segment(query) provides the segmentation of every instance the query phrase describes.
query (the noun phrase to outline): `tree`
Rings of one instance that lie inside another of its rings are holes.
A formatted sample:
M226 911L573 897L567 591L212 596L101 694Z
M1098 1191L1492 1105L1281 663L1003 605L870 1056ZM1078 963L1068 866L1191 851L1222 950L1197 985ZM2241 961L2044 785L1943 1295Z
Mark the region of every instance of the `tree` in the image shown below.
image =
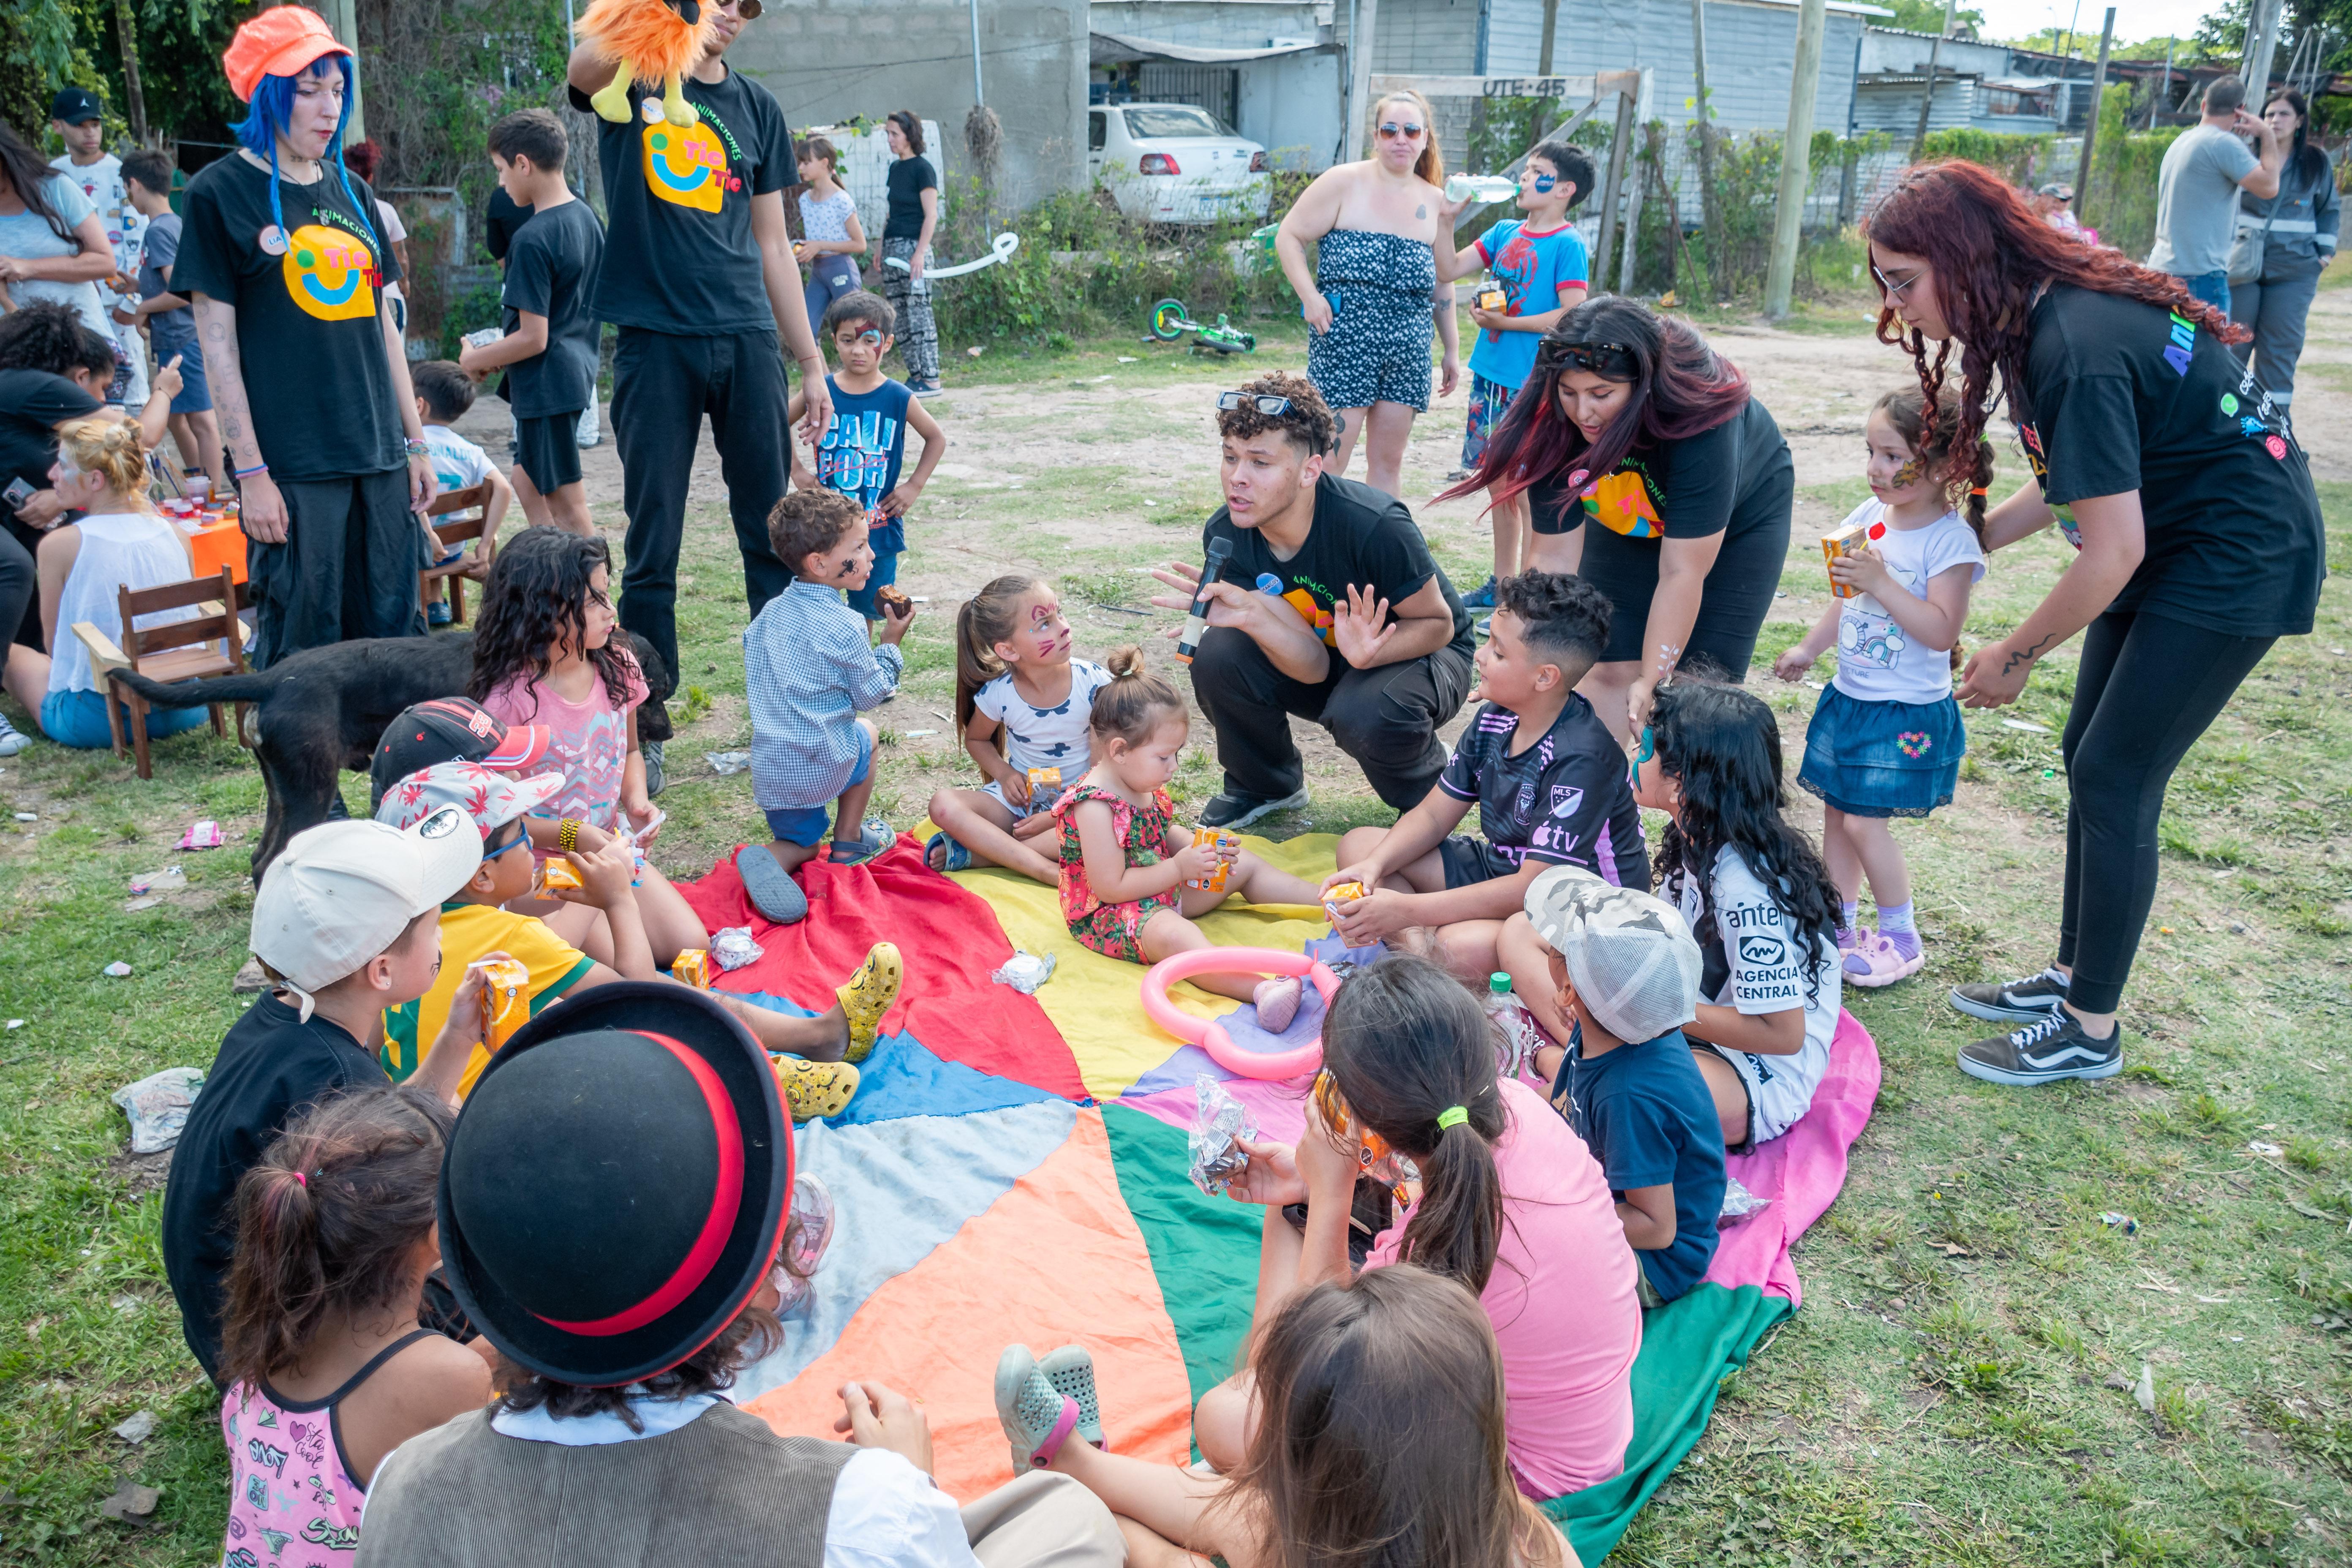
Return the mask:
M1878 0L1894 10L1895 16L1885 24L1898 28L1932 34L1941 32L1944 21L1943 5L1937 0ZM1982 11L1962 8L1954 13L1955 28L1966 27L1981 30L1984 25Z

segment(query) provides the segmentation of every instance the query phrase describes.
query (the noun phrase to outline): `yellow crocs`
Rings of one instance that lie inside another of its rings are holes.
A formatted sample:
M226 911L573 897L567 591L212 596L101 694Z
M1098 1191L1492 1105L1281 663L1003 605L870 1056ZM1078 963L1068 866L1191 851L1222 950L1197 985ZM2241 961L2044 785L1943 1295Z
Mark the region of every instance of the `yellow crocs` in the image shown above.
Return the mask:
M771 1062L789 1108L790 1118L794 1123L837 1115L847 1107L858 1089L860 1075L856 1066L846 1062L814 1062L794 1055L772 1056Z
M852 978L835 992L847 1017L849 1037L845 1058L850 1063L863 1062L873 1051L881 1018L898 996L903 977L903 966L899 951L892 942L876 943Z

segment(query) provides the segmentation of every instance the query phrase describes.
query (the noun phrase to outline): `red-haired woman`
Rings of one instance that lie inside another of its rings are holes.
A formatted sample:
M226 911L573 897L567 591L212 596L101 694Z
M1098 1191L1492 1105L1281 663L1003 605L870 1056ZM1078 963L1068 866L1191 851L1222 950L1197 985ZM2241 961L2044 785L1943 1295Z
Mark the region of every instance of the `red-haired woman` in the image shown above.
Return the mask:
M1957 342L1963 384L1956 451L1970 451L1988 417L1996 375L2035 480L1990 511L1983 543L1995 550L2056 522L2078 552L2042 602L2011 636L1980 650L1964 670L1957 694L1971 708L2015 701L2039 659L2087 626L2063 745L2071 792L2057 962L2031 979L1959 987L1951 999L1965 1013L2015 1028L1961 1049L1958 1066L1979 1079L2016 1085L2115 1076L2123 1065L2116 1012L2158 879L2157 826L2171 772L2278 637L2310 633L2326 559L2322 520L2306 463L2282 413L2226 347L2234 329L2178 280L2050 229L2016 190L1979 166L1954 161L1911 169L1867 222L1872 264L1884 298L1879 336L1909 350L1932 404Z
M1608 295L1572 308L1542 341L1531 373L1474 472L1439 500L1487 489L1495 505L1528 495L1532 532L1530 568L1580 574L1606 592L1614 607L1609 645L1579 688L1622 743L1646 724L1655 688L1678 667L1702 668L1733 682L1743 679L1776 589L1789 544L1795 472L1785 439L1738 370L1716 353L1686 321L1659 315L1637 300Z

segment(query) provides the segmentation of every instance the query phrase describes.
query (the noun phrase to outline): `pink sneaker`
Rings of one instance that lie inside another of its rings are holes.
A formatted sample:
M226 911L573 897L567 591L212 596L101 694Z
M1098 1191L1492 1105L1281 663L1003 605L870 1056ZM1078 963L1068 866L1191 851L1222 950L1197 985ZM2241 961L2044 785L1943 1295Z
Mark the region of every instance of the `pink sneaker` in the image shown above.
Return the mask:
M1842 965L1843 983L1866 988L1886 987L1918 972L1925 964L1925 947L1906 961L1885 937L1873 932L1844 956Z

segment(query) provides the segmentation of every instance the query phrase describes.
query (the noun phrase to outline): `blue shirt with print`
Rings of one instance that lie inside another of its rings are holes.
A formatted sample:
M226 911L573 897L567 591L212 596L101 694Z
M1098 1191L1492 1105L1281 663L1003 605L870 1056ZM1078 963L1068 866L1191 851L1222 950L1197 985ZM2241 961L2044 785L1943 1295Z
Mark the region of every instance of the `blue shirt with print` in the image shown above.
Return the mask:
M1558 290L1563 287L1588 283L1588 249L1572 223L1541 234L1529 233L1520 219L1497 222L1476 242L1484 260L1506 297L1505 313L1511 316L1539 315L1559 309ZM1480 329L1468 363L1475 374L1515 390L1530 375L1542 333L1528 331L1495 331Z
M846 496L873 520L882 501L898 484L904 452L907 411L914 397L904 383L887 379L872 392L851 395L827 377L834 403L832 423L818 448L816 472L820 483ZM877 556L902 552L906 547L903 521L896 517L871 526L868 539Z
M1672 1184L1676 1215L1675 1237L1665 1247L1637 1252L1643 1271L1661 1298L1672 1301L1701 1282L1716 1251L1727 1175L1720 1116L1685 1037L1678 1028L1648 1041L1624 1044L1594 1058L1583 1057L1580 1026L1575 1029L1554 1086L1553 1101L1590 1149L1618 1200L1632 1189Z

